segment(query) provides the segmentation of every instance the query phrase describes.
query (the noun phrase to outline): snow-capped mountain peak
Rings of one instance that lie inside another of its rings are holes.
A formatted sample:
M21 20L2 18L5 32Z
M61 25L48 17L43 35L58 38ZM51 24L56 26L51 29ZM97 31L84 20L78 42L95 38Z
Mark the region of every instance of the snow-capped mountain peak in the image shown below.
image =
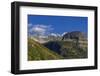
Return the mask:
M60 34L52 33L50 35L55 37L60 36L62 36Z
M69 32L65 32L61 35L63 36Z
M52 36L55 36L56 38L57 34L53 33L49 34Z

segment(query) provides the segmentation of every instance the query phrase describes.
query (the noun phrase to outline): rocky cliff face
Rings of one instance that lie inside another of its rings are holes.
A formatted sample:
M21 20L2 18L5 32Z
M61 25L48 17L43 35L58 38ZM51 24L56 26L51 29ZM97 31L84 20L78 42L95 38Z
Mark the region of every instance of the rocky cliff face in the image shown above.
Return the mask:
M86 37L85 34L79 31L72 31L74 32L69 32L64 35L63 34L62 40L71 39L83 40L87 38Z

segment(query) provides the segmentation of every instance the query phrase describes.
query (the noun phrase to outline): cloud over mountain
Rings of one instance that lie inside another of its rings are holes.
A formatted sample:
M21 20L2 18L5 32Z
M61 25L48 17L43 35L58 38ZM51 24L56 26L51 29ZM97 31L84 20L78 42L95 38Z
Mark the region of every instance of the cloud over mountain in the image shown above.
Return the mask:
M48 25L38 24L34 25L30 24L28 25L29 27L28 31L29 29L29 33L32 33L40 35L44 35L54 29L50 26L52 25Z

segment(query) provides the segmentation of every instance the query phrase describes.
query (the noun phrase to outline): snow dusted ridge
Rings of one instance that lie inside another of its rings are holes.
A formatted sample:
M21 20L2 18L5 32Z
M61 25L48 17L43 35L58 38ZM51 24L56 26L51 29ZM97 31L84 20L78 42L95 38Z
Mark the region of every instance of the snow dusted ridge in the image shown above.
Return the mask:
M52 36L58 37L59 36L60 38L61 35L60 34L52 33L49 35Z
M47 36L44 35L40 36L31 36L31 38L35 40L37 42L41 43L45 43L49 41L60 40L61 40L62 36L62 35L54 33L52 33Z
M78 31L73 31L75 32L65 32L62 34L51 33L51 34L44 36L46 35L37 35L31 36L31 38L40 43L45 43L51 41L57 41L66 40L73 39L86 40L85 36L82 32Z
M61 34L52 33L49 35L57 37L61 37L68 33L69 32L65 32Z
M60 36L63 36L69 32L65 32Z

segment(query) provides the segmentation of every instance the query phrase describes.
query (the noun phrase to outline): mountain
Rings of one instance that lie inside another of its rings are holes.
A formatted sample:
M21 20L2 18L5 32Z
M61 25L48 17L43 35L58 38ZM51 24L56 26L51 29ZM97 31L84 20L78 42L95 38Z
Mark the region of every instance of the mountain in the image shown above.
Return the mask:
M70 59L87 58L88 56L88 45L87 41L88 42L84 33L79 31L75 31L71 32L66 32L59 36L58 34L54 34L54 33L50 35L44 37L42 36L36 37L38 36L30 37L28 39L28 60L50 60L65 59Z
M63 36L69 32L65 32L61 34L63 35L61 36Z
M87 58L87 44L83 44L86 46L84 47L80 47L79 45L81 44L78 44L73 41L65 41L61 40L63 41L51 41L44 44L44 46L57 53L62 56L66 59L70 59L81 58ZM83 46L83 45L82 44L82 46Z
M58 34L54 33L52 33L48 36L60 37L61 35L57 33Z
M83 40L87 38L86 37L84 33L79 31L72 31L74 32L69 32L63 35L62 40L71 39Z
M57 59L55 60L60 59L64 58L55 52L45 47L41 44L37 42L30 38L28 38L28 59L29 61L34 60L52 60Z

